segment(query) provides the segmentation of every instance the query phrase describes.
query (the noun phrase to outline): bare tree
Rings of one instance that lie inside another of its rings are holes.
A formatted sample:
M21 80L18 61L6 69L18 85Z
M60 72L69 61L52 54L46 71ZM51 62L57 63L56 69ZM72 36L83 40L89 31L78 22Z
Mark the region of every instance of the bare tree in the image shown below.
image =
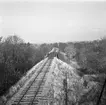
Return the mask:
M5 42L12 44L19 44L24 42L23 39L22 40L19 36L15 35L12 35L14 36L8 36L8 37L4 39L4 43Z
M65 49L65 51L67 55L70 59L74 58L76 54L76 47L75 49L74 45L68 45Z

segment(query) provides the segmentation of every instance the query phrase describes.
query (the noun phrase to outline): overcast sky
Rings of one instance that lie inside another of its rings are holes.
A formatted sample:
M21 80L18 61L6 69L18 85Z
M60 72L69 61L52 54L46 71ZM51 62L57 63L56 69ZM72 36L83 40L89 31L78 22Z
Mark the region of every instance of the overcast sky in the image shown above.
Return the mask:
M78 41L89 40L93 40L101 38L106 35L106 2L99 2L95 1L91 2L80 2L76 1L74 2L71 0L61 0L61 3L60 0L54 0L54 2L51 0L48 3L48 0L39 0L35 0L36 2L32 1L34 0L29 0L30 2L23 0L20 1L22 2L15 2L12 0L5 0L2 2L0 2L0 36L5 36L17 34L27 42L37 43L50 42L57 42Z

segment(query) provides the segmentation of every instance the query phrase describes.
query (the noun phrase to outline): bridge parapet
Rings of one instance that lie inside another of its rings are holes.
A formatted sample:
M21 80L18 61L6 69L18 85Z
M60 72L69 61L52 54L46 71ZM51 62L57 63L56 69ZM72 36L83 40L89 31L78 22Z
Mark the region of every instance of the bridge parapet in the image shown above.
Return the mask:
M59 50L60 49L55 47L44 57L48 57L48 59L54 59L52 58L56 57L61 60L69 64L70 62L66 54L66 53L63 52Z

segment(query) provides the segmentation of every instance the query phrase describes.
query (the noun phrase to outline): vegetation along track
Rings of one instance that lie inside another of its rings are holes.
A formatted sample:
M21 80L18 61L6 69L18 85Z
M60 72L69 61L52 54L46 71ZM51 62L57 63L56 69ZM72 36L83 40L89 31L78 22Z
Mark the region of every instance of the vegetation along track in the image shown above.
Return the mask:
M15 97L14 97L12 101L6 103L6 105L35 105L38 103L34 101L36 100L35 99L39 93L40 95L43 89L44 83L45 85L46 76L52 61L52 59L48 59L46 63L44 63L35 77L32 81L30 81L29 85L27 85L23 91L22 90L21 94L19 94Z

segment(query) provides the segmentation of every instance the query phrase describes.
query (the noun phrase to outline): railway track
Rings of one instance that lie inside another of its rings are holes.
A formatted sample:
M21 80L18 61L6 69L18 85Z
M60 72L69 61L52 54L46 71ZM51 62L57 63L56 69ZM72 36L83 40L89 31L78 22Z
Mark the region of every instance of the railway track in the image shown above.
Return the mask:
M38 97L42 92L44 84L45 84L47 72L49 71L50 64L51 66L52 59L48 59L40 68L40 70L38 70L37 75L33 78L32 79L29 83L23 90L21 93L22 94L18 94L17 92L17 95L13 97L12 102L10 98L10 101L5 104L6 105L37 105L38 101L38 99L37 101Z

